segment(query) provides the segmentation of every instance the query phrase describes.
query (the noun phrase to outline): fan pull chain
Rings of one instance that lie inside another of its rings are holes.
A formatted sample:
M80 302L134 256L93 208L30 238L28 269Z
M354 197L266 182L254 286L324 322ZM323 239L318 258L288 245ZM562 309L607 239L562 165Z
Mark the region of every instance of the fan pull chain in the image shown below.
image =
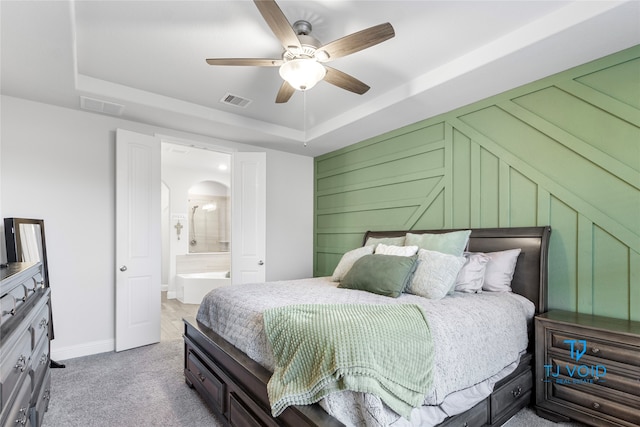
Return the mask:
M303 131L304 147L307 147L307 134L306 113L306 94L307 90L303 91Z

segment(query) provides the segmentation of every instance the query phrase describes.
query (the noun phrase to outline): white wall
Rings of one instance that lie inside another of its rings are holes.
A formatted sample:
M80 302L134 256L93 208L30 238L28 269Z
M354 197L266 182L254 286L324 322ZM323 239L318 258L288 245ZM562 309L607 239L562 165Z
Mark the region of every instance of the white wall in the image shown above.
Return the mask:
M306 157L229 142L214 141L201 136L142 124L102 115L61 108L2 95L1 128L0 217L44 218L52 293L52 305L56 338L52 343L52 357L57 360L114 350L115 214L115 129L120 128L151 135L155 133L193 140L208 144L223 145L238 151L267 151L267 281L312 276L313 215L313 158Z

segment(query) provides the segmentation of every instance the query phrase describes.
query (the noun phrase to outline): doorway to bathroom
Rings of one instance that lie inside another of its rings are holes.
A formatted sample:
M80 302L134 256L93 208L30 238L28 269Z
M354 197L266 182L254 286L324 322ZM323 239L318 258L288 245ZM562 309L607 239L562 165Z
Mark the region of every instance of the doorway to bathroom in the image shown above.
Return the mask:
M163 140L161 149L162 263L162 303L161 340L180 338L182 333L182 317L194 315L203 296L214 287L230 285L231 259L231 153Z
M118 273L114 284L116 291L116 352L156 342L161 337L162 296L171 301L179 294L176 285L177 255L188 255L188 229L189 209L188 198L174 197L172 193L187 194L193 183L211 180L209 173L204 173L204 177L185 184L185 176L191 173L203 173L196 165L205 152L221 153L231 164L226 169L231 172L227 177L231 202L231 232L236 242L229 241L232 283L264 282L266 277L265 255L266 251L266 152L239 152L226 148L218 150L211 146L199 147L187 141L168 138L158 135L151 136L118 128L116 135L116 254ZM184 158L189 153L196 157L180 163L179 167L162 167L162 149L178 151ZM162 144L169 142L178 146L173 148Z

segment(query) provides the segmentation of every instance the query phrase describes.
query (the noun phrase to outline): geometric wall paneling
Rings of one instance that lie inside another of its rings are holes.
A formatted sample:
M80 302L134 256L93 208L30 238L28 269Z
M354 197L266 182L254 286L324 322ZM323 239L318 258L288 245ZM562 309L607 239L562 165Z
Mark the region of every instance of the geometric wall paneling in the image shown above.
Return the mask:
M551 225L549 272L549 307L636 320L640 320L640 45L458 109L315 158L315 254L314 275L330 275L344 252L360 245L363 232L370 229L423 229L508 226Z
M640 75L640 59L636 58L625 62L621 62L612 67L607 67L576 78L575 80L580 83L628 105L640 111L640 86L624 86L619 82L630 81Z
M554 219L548 222L552 224L552 233L554 237L550 242L549 251L550 255L548 265L548 296L550 308L560 308L572 311L578 311L579 306L584 307L585 301L578 302L578 298L584 295L578 293L579 283L583 286L589 281L591 277L581 277L577 266L582 265L584 260L580 261L581 255L584 259L585 253L578 248L578 236L582 234L579 226L580 216L578 212L556 197L551 196L549 203L549 217ZM591 304L591 297L586 301Z
M592 251L593 249L592 264L593 278L592 283L593 311L601 315L628 318L629 314L629 305L628 301L629 287L628 279L629 275L629 248L604 230L594 224L593 229Z

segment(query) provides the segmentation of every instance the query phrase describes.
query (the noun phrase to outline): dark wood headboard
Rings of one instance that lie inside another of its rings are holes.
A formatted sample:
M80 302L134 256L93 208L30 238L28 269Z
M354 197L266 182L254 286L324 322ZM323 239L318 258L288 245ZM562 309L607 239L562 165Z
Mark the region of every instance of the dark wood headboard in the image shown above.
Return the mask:
M515 293L525 296L536 305L536 314L547 312L548 258L549 241L551 230L549 226L539 227L488 228L472 229L467 250L473 252L492 252L520 248L521 252L518 259L511 287ZM445 230L416 230L394 231L367 231L364 236L363 245L368 238L397 237L405 235L407 232L415 234L431 233L435 234L461 230L462 229L447 229Z

